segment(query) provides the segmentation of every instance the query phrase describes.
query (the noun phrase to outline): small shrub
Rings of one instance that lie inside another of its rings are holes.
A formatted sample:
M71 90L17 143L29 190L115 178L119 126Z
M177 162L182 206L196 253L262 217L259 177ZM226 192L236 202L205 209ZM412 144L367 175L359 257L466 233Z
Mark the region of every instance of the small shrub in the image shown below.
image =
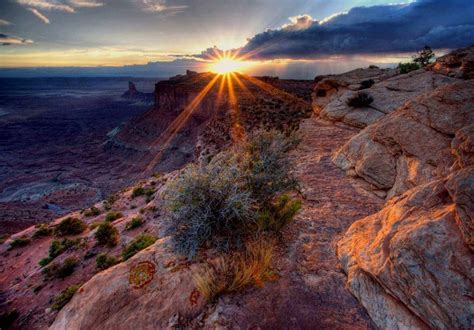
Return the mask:
M82 233L87 227L87 226L84 222L79 219L71 217L68 217L60 222L57 226L55 231L58 236L74 235Z
M133 199L144 195L148 197L151 197L155 192L156 191L152 188L148 188L146 189L140 186L141 187L135 187L132 192L131 198Z
M106 223L107 222L111 222L123 217L123 214L121 212L111 211L112 212L108 212L105 218Z
M98 269L104 270L118 263L119 263L119 261L116 257L112 256L107 255L109 254L102 253L104 254L99 254L96 258L96 265Z
M125 229L127 230L131 230L139 227L143 225L144 221L142 217L138 216L136 217L135 217L130 221L126 224Z
M379 69L379 67L375 65L369 65L369 69Z
M347 100L347 105L351 107L358 108L366 107L370 105L373 101L373 98L368 94L364 92L358 92Z
M360 85L360 90L367 89L371 87L375 84L375 81L371 79L367 79L369 80L363 80Z
M92 207L84 211L84 216L89 217L96 216L100 215L101 211L97 207L93 206Z
M300 209L301 209L302 203L300 200L292 200L288 195L284 194L284 195L278 197L271 207L262 211L257 222L259 229L265 231L273 231L277 232L281 230L284 226L291 222Z
M118 244L119 236L118 230L108 221L103 221L99 226L95 234L95 237L99 245L106 245L110 247L116 246Z
M235 292L243 289L251 285L263 286L264 281L273 279L269 269L273 257L274 249L273 242L263 239L259 239L248 244L245 253L240 254L228 255L224 257L220 257L215 264L208 264L193 276L196 287L206 300L210 302L214 301L223 294Z
M43 273L49 278L57 278L62 279L72 274L74 271L78 263L77 259L73 257L67 257L62 264L57 263L53 263L53 264L43 269Z
M422 66L417 63L413 62L409 62L405 63L399 63L398 68L400 72L400 74L406 74L412 71L414 71L420 69L421 67Z
M155 243L157 239L153 236L145 234L142 234L133 239L127 246L123 249L122 254L123 259L126 260L130 258L140 251Z
M89 259L97 255L97 251L95 249L92 249L88 250L84 256L84 259Z
M293 136L287 137L275 131L258 131L250 136L248 142L234 150L217 155L207 164L201 166L195 165L188 166L177 179L169 185L165 193L166 208L171 212L172 223L171 230L177 251L188 254L188 258L193 258L200 247L215 247L222 251L228 251L233 248L241 248L245 238L255 232L258 211L262 211L271 207L276 195L297 187L297 181L291 173L292 164L288 155L289 151L296 147L298 140Z
M8 250L11 250L16 248L23 247L27 245L32 241L26 237L20 237L15 239L11 242L9 247Z
M48 226L50 225L46 224L38 224L36 225L35 226L36 230L34 234L33 235L34 238L44 237L52 235L53 231L53 229Z
M72 240L65 238L61 240L53 240L50 246L49 251L48 257L43 258L39 261L39 265L42 267L46 266L48 264L58 256L62 254L65 251L73 247L75 247L82 243L82 239L78 238L79 239Z
M64 290L58 295L54 298L51 308L58 311L60 310L69 302L80 287L80 285L72 285L74 286L70 286Z
M419 64L419 66L424 67L431 63L435 56L434 52L432 50L429 46L425 46L422 50L419 51L417 55L413 56L413 62Z

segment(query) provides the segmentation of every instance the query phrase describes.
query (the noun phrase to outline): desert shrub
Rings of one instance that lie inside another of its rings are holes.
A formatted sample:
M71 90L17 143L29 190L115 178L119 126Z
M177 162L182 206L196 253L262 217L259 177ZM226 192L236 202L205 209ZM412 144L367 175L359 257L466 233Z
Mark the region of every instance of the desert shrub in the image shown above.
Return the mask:
M153 236L145 234L142 234L133 239L130 243L126 245L122 251L122 256L124 260L126 260L130 258L140 251L153 244L156 242L156 238Z
M87 227L87 226L84 222L79 219L71 217L68 217L60 222L57 226L55 231L58 236L74 235L82 233Z
M155 193L155 190L152 188L144 188L140 186L141 187L136 187L133 189L131 197L133 199L137 197L145 195L145 196L150 197Z
M257 221L258 226L261 230L266 231L273 231L277 232L281 230L284 226L291 222L300 209L301 209L302 203L300 200L295 199L291 199L288 195L285 194L278 197L269 208L265 209L261 212Z
M29 244L31 241L29 238L25 237L21 237L14 239L10 244L10 245L8 249L11 250L16 248L23 247Z
M369 69L379 69L379 67L375 65L369 65Z
M288 154L298 143L297 139L293 137L287 137L280 133L273 131L259 131L249 137L249 142L233 150L216 155L208 164L200 166L192 165L185 169L179 177L169 186L165 194L166 207L170 211L172 220L171 230L177 250L193 258L200 247L215 247L222 251L228 251L234 247L241 247L244 239L255 232L258 228L256 222L258 213L271 207L276 195L297 187L297 181L291 173L291 164Z
M266 207L274 199L276 195L298 187L297 179L291 174L292 164L288 153L298 145L299 141L295 136L286 136L282 133L274 130L258 130L250 136L248 141L243 148L243 160L241 165L245 182L245 187L251 192L251 196L257 203L261 207Z
M54 310L61 310L72 298L77 291L79 289L80 285L72 285L74 286L70 286L64 290L58 295L54 298L53 303L51 307Z
M366 107L370 105L373 101L373 98L367 93L363 92L359 92L350 97L347 101L347 105L351 107L358 108Z
M57 278L62 279L72 274L74 271L78 263L77 259L73 257L67 257L62 264L58 263L54 263L47 267L43 269L43 273L49 278Z
M231 156L227 155L214 160L205 166L192 165L186 168L176 181L172 183L166 193L167 208L171 211L173 224L171 229L174 235L175 246L178 251L187 254L190 258L194 257L200 247L206 244L220 248L228 248L235 243L240 241L253 217L251 193L244 188L244 177Z
M96 265L98 269L104 270L120 262L119 261L117 258L113 256L109 256L108 254L104 253L100 254L96 257Z
M103 221L99 226L95 234L95 237L99 245L106 245L110 247L116 246L118 244L119 236L118 230L108 221Z
M93 206L92 207L84 211L84 216L89 217L96 216L100 215L101 211L97 207Z
M398 68L400 72L400 74L406 74L412 71L413 71L417 70L421 68L421 65L417 63L413 62L408 62L406 63L399 63Z
M235 292L243 289L251 285L262 286L264 281L271 280L273 275L269 270L270 264L272 260L274 251L274 245L272 241L260 239L247 244L245 253L238 253L231 255L222 256L214 263L209 263L203 267L193 275L193 278L197 289L207 301L211 302L216 300L220 295Z
M375 81L373 79L369 79L367 80L363 80L360 85L360 90L367 89L371 87L375 84Z
M33 235L34 238L45 237L50 235L53 233L53 229L48 226L50 225L46 224L38 224L36 225L35 226L36 230L34 234Z
M141 216L137 216L137 217L132 218L132 220L127 223L125 227L126 230L131 230L139 227L143 225L144 221L142 217Z
M48 257L43 258L39 261L39 265L42 267L46 266L48 264L58 256L62 254L65 251L73 247L75 247L79 245L82 241L80 238L74 240L70 240L70 239L65 238L61 240L53 240L50 246L49 251Z
M105 218L105 221L110 222L111 222L123 217L123 214L121 212L115 211L112 211L108 212Z
M417 64L419 64L419 66L424 67L431 63L435 56L434 52L432 50L429 46L426 46L421 50L417 53L418 54L413 56L413 62Z

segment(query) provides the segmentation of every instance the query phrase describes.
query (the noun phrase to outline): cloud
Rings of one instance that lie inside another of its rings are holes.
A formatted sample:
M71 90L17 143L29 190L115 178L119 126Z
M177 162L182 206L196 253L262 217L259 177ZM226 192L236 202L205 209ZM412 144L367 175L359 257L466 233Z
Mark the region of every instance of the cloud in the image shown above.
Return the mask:
M69 5L66 4L58 1L52 0L17 0L18 3L22 5L39 9L48 10L54 10L66 12L70 13L74 13L75 12L74 8Z
M7 26L12 24L11 22L4 20L0 19L0 26Z
M9 36L5 34L0 34L0 44L4 46L11 45L18 45L29 44L33 43L33 41L29 39L20 38L12 36Z
M68 2L71 6L79 8L91 8L100 7L104 5L104 3L93 0L69 0Z
M180 5L181 6L176 6L168 5L166 0L135 0L135 3L140 7L146 12L157 13L164 13L173 15L182 12L186 9L188 8L188 6Z
M46 24L50 24L50 20L44 15L36 9L34 8L26 8L30 11L37 17Z
M419 49L425 45L429 45L433 48L458 48L474 43L474 1L468 0L418 0L411 3L383 5L368 7L356 7L345 13L336 14L320 21L313 20L309 14L290 18L291 23L285 25L279 29L268 30L249 39L247 44L241 49L241 54L247 54L255 58L266 59L284 58L293 59L303 59L324 57L330 55L345 55L402 52L412 52Z
M306 14L304 15L297 16L288 18L291 22L292 23L283 25L282 29L285 30L290 31L306 29L310 27L313 23L313 18L309 15Z

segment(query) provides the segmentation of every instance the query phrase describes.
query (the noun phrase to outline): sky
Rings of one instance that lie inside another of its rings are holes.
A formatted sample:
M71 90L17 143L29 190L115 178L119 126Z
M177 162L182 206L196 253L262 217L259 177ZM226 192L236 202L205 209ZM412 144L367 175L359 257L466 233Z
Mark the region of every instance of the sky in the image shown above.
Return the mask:
M246 69L256 74L281 75L285 77L308 77L316 74L335 73L366 64L392 65L408 58L410 54L426 45L439 50L438 54L474 43L474 1L470 0L280 0L0 0L0 68L25 68L22 73L60 75L96 74L105 75L121 74L169 76L181 72L186 68L202 71L209 67L208 61L222 50L231 50L250 61ZM0 69L0 76L6 72L12 74L19 71ZM77 67L88 67L83 70L73 69Z

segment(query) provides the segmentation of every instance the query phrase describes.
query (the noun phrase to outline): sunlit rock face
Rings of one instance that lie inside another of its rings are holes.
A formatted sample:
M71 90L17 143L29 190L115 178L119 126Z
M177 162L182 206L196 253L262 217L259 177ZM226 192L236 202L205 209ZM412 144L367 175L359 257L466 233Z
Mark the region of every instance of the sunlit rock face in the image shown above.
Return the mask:
M456 79L422 69L408 74L398 75L395 69L385 69L369 68L367 69L359 69L339 75L322 77L315 87L313 98L313 108L319 116L334 122L342 122L351 126L363 128L375 122L386 115L394 111L407 102L422 94L432 91L439 87L456 81ZM372 97L373 101L369 106L359 108L350 107L347 103L349 99L359 92L364 92Z
M474 78L474 46L473 46L462 49L456 50L451 53L439 58L434 64L429 67L429 69L435 72L444 74L453 77L466 79L470 79Z
M468 329L474 326L472 294L474 288L472 284L474 276L472 265L474 236L474 162L474 81L457 79L449 84L442 84L433 90L411 99L402 106L367 127L345 144L333 157L334 163L352 176L360 178L366 182L363 188L380 193L387 192L387 202L382 210L353 224L338 244L338 255L344 270L347 274L349 288L364 306L376 324L382 328L407 328ZM460 53L466 58L472 56L463 50L442 58L433 66L437 71L458 77L468 77L467 65L456 64L456 75L442 69ZM429 73L414 73L412 79ZM458 74L461 69L465 74Z

